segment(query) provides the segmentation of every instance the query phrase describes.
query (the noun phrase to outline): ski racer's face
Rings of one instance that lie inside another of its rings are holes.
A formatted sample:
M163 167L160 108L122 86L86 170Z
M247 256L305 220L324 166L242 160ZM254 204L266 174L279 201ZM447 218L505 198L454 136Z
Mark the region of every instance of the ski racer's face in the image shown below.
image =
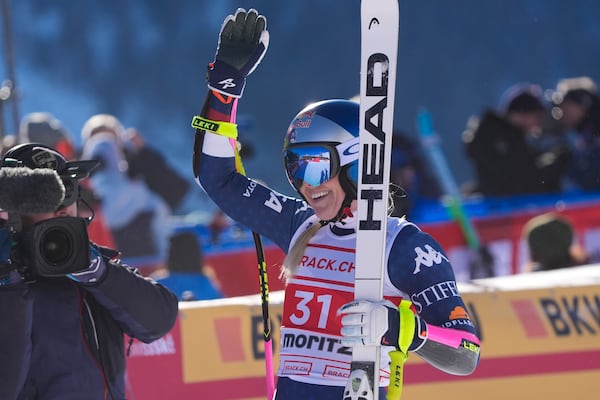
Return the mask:
M337 175L327 181L317 186L312 186L305 182L303 182L300 188L300 192L309 204L314 210L316 215L322 220L328 220L334 218L337 214L341 207L345 197L345 193L340 184L338 175Z

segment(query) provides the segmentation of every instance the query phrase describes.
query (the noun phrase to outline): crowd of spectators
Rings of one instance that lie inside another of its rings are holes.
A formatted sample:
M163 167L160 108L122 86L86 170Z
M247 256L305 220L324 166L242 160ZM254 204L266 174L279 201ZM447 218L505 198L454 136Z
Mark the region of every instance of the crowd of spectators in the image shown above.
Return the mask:
M506 89L501 95L497 107L485 106L482 112L468 117L465 130L460 137L473 177L461 185L461 191L464 196L482 196L486 198L504 198L518 196L600 191L600 100L595 82L589 77L562 78L553 89L543 89L539 84L528 82L518 82ZM393 135L392 160L390 182L405 190L394 189L394 215L405 215L409 217L416 204L429 201L438 201L442 195L443 185L437 181L426 160L421 143L413 138L409 132L398 130Z
M471 191L486 196L508 196L541 193L557 193L561 191L561 179L564 175L570 159L570 152L565 142L558 141L547 147L540 146L548 134L543 132L542 125L546 111L541 86L524 82L509 88L503 96L498 109L487 109L479 116L470 117L463 135L466 154L471 162L475 173L475 180Z
M80 213L93 213L89 228L90 238L97 244L120 250L123 262L138 267L144 275L150 275L154 271L165 267L168 251L171 226L169 219L190 189L190 182L175 171L160 152L147 146L140 132L133 128L126 129L116 116L108 114L92 115L81 128L81 147L77 148L72 135L57 117L47 112L35 112L26 115L22 118L18 134L3 137L2 154L19 143L37 143L55 148L69 160L92 159L99 161L99 165L87 179L82 182L81 199L90 207L81 209Z
M480 114L469 118L461 138L466 156L471 163L474 179L462 185L463 194L499 198L521 195L595 191L600 190L600 100L595 82L587 76L561 79L553 90L543 90L539 84L527 82L514 84L502 94L498 106L485 108ZM82 197L95 215L90 226L90 238L99 244L120 249L124 261L140 266L145 275L170 270L167 261L171 236L169 218L177 209L190 189L190 182L173 169L160 151L148 145L142 133L134 127L125 127L115 115L99 114L91 116L81 129L81 147L77 148L71 135L58 118L47 112L35 112L23 116L18 133L3 137L2 154L18 143L33 142L53 147L71 161L79 158L100 160L100 165L82 185ZM424 202L436 202L443 196L442 187L430 169L419 140L414 139L408 132L398 130L394 132L390 180L393 185L394 215L410 217L415 206ZM210 227L213 234L207 245L217 244L222 227L212 226L225 217L217 210Z
M487 109L479 116L470 117L463 135L465 152L472 164L475 179L465 192L497 197L520 195L596 191L600 188L600 102L596 85L589 77L564 78L558 82L554 90L543 91L539 85L531 83L519 83L506 90L497 109Z
M463 197L490 199L501 201L530 196L591 193L600 191L600 99L595 82L588 76L561 79L554 88L545 90L538 84L530 82L519 82L504 90L496 107L485 107L481 113L471 116L461 137L465 155L469 161L473 174L473 179L463 184L461 190ZM523 239L530 258L523 271L540 271L579 265L592 260L575 238L573 227L568 220L554 214L544 212L523 225ZM419 141L413 141L404 133L394 135L392 154L391 182L402 187L404 196L394 196L395 214L410 216L415 204L432 199L439 199L445 194L439 189L444 186L433 178L424 159Z

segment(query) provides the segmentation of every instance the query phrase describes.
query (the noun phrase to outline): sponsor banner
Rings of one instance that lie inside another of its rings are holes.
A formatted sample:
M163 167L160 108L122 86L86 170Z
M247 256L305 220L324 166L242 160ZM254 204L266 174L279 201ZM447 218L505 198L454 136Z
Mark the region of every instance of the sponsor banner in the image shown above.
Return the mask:
M463 296L471 317L480 330L481 337L485 344L485 357L490 357L547 354L557 352L574 352L600 349L600 286L586 286L542 289L535 290L491 292L472 294L467 294Z
M260 307L236 304L213 307L184 307L180 312L183 378L185 383L256 377L264 377L264 344L262 332L262 316ZM279 326L277 322L281 319L280 306L272 308L273 326L273 342L278 349L279 341Z
M245 400L264 399L266 395L266 385L262 334L257 330L251 330L245 320L249 315L252 320L260 318L260 310L253 306L236 305L225 311L229 307L217 304L206 307L196 305L213 302L195 302L190 313L186 307L188 303L180 303L180 313L178 321L172 331L162 338L150 344L144 344L134 339L127 360L127 375L126 380L127 398L133 400L196 399L230 399ZM234 311L240 311L236 322L231 322ZM214 333L216 328L225 330L218 335Z
M404 375L406 398L443 398L454 392L462 399L480 399L533 398L556 399L573 398L573 387L580 393L600 390L600 380L594 379L600 371L600 265L557 271L489 279L458 286L467 307L466 311L477 328L481 339L481 362L475 373L467 377L452 376L435 369L414 354L410 354ZM258 295L214 301L181 303L178 323L168 335L152 344L132 343L128 360L128 398L149 400L171 398L251 399L265 397L266 389L261 309ZM271 293L275 371L278 367L279 332L284 292ZM464 323L464 310L454 310L450 325ZM431 289L451 295L455 289L451 287Z

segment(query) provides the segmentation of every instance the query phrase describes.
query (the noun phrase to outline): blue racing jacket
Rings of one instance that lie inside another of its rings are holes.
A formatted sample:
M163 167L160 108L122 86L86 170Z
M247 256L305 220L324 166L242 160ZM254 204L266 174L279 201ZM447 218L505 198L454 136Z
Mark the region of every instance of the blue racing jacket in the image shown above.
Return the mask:
M0 326L0 399L6 400L125 400L125 344L126 336L148 343L160 338L172 328L177 318L178 304L176 296L162 285L142 276L134 269L124 265L112 257L118 253L106 249L101 249L107 271L99 282L87 285L77 283L65 277L40 279L33 283L0 287L0 310L3 320Z

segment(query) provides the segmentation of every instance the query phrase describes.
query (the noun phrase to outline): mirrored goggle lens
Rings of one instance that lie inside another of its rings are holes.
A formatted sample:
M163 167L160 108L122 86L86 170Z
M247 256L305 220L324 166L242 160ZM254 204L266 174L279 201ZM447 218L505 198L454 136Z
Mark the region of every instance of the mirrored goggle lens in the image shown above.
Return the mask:
M294 187L299 189L303 182L313 186L318 186L326 182L337 174L337 170L335 167L336 163L332 159L332 153L328 148L320 146L303 146L293 148L286 151L284 157L285 165L288 178Z

